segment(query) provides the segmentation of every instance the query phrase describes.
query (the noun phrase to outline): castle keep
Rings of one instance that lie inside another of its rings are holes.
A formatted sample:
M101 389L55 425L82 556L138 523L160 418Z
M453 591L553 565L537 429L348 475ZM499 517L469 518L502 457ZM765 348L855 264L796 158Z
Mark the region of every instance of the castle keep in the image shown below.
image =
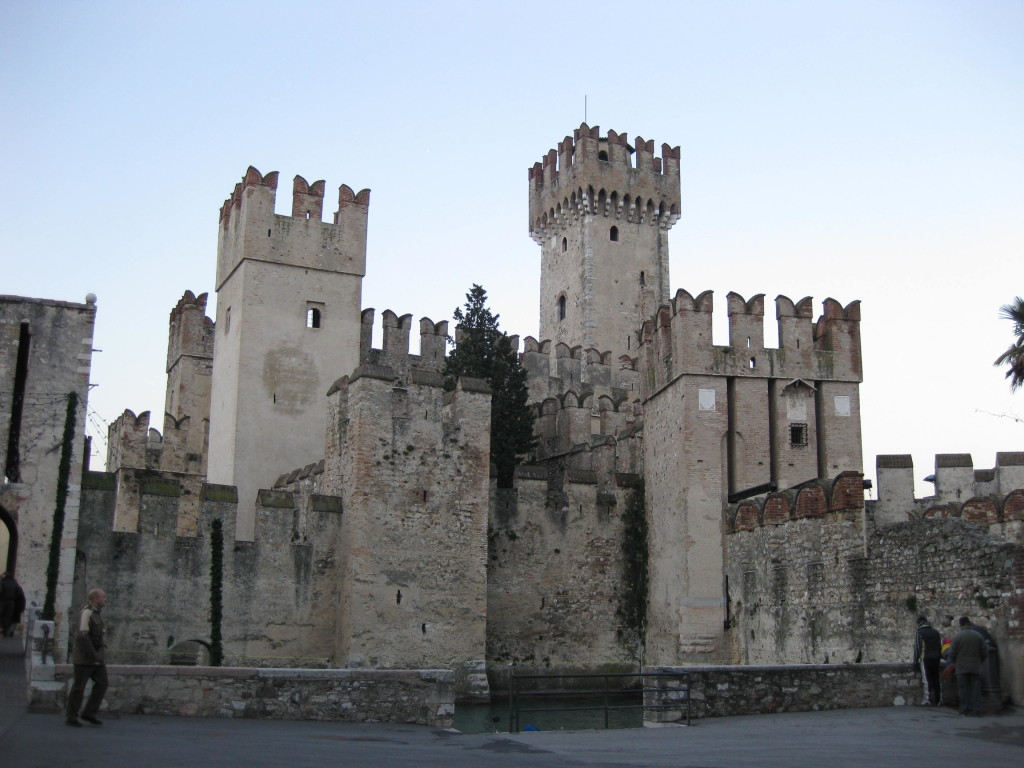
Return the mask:
M528 376L537 447L509 488L497 488L489 466L491 393L485 381L465 378L447 393L442 378L449 323L361 307L369 197L342 184L332 223L322 222L325 182L294 178L291 216L274 214L279 175L250 168L220 210L215 321L206 315L207 294L185 293L170 315L163 431L151 427L149 414L126 411L110 426L106 472L80 472L83 415L74 416L75 453L57 596L59 618L95 583L117 596L108 615L113 660L164 664L189 641L210 641L209 596L222 593L224 653L229 666L457 669L463 694L483 693L508 664L552 670L694 663L747 664L905 660L918 610L940 623L964 613L989 626L1000 643L1006 691L1024 702L1024 453L1000 452L993 470L974 470L970 456L938 455L935 497L915 500L909 456L877 457L877 502L865 502L860 417L860 304L826 298L817 317L812 299L775 298L779 348L764 347L765 296L727 295L728 345L712 343L713 293L669 289L668 231L680 218L680 150L583 125L529 169L529 233L541 248L540 338L513 338ZM25 590L42 602L55 470L26 448L15 423L38 422L53 444L64 421L27 398L18 422L14 403L40 370L49 378L38 391L86 393L94 304L74 305L3 296L1 309L5 463L20 455L21 473L7 476L0 502ZM628 583L636 583L624 545L638 520L646 520L644 625L631 625ZM376 322L384 329L380 349L371 345Z

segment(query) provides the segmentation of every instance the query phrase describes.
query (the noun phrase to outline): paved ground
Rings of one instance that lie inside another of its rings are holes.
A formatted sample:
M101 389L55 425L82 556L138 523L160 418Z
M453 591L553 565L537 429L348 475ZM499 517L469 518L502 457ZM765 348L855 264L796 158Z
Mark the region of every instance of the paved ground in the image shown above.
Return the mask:
M541 766L545 768L636 766L671 766L675 768L750 768L768 766L797 768L892 767L1021 768L1024 764L1024 712L1012 712L988 718L959 718L952 710L904 707L709 719L687 727L624 730L465 735L416 726L180 718L135 715L107 719L105 726L66 727L60 714L27 714L23 697L24 673L18 647L9 639L0 642L0 764L4 767L101 766L105 768L197 766L348 766L354 768L432 768Z

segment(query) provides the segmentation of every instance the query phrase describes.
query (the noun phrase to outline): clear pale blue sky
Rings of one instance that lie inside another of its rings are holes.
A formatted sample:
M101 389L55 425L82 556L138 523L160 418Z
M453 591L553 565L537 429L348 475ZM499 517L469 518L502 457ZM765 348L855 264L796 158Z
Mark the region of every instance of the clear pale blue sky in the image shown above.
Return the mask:
M715 290L717 343L725 343L725 293L767 294L766 326L773 326L775 295L863 301L865 471L873 477L876 453L913 453L919 478L931 473L935 452L972 452L976 467L992 467L996 450L1024 450L1024 424L984 412L1024 416L1024 393L1012 396L992 361L1010 343L1010 323L998 319L998 307L1024 291L1024 2L791 2L499 3L25 2L0 0L0 136L5 179L0 188L0 293L79 301L90 291L99 296L90 420L102 426L126 408L151 411L161 427L168 313L185 290L213 292L218 208L249 165L283 174L278 212L286 212L292 175L326 179L330 204L340 183L373 190L364 306L447 320L473 282L485 286L507 332L536 335L539 250L527 235L527 168L583 121L586 95L588 123L682 147L683 216L671 233L672 289Z

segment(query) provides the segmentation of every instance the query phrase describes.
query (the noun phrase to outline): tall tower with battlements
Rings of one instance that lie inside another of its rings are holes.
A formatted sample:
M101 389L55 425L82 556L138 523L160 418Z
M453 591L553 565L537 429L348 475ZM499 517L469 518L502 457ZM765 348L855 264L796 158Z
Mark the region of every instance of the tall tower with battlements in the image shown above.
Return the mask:
M339 188L339 207L330 224L322 221L325 181L308 182L300 176L294 178L292 216L274 214L278 172L263 175L251 166L220 211L216 286L218 296L211 398L208 476L211 482L238 486L238 538L252 538L254 502L259 489L271 487L279 473L323 459L328 390L334 381L352 371L359 362L361 282L364 277L369 189L355 193L345 184Z
M625 135L609 130L606 137L584 123L529 170L530 234L542 248L540 307L540 338L612 354L612 359L637 356L639 327L669 298L669 268L668 231L680 216L680 149L663 144L661 157L654 157L654 141L637 138L632 146Z

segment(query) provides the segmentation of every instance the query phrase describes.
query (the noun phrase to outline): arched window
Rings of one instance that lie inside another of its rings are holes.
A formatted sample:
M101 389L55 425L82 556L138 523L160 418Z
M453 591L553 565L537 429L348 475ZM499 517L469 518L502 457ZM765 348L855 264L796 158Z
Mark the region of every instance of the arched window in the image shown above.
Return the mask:
M619 229L615 226L611 226L609 235L611 241L619 241Z
M561 248L562 252L566 252L567 250L567 238L563 236L561 244Z
M558 298L557 307L557 317L559 321L564 320L566 316L566 297L563 295Z
M598 152L598 159L603 161L607 161L608 159L608 154L606 151L602 150Z

